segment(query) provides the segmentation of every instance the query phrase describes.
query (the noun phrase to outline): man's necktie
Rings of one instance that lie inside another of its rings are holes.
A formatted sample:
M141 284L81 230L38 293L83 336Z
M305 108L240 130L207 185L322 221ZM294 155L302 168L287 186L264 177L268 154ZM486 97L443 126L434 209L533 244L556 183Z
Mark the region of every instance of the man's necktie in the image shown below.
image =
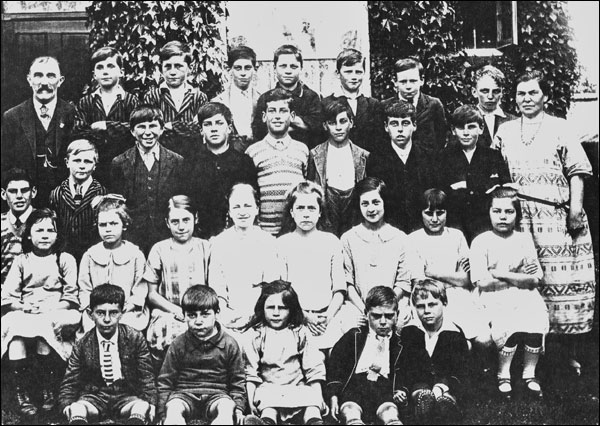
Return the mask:
M23 223L19 218L16 218L14 225L16 229L19 229Z
M43 119L47 119L49 118L48 109L46 105L42 105L40 108L40 117Z
M112 343L110 341L104 340L102 344L104 352L101 361L101 369L103 377L109 386L113 384L114 380L114 373L113 369L112 356L110 351L110 347Z
M75 192L74 201L77 206L79 206L81 203L83 198L82 193L82 185L77 185L76 183L75 188Z

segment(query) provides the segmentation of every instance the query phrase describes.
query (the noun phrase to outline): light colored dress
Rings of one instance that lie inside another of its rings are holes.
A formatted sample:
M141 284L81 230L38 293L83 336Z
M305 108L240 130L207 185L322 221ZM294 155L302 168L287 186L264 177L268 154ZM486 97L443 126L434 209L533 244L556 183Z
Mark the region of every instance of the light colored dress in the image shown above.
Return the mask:
M256 384L255 401L259 401L256 407L261 411L267 408L290 408L297 409L312 406L321 407L322 396L308 385L313 382L320 381L324 382L326 378L324 360L324 356L315 343L311 334L305 326L276 330L266 326L261 326L245 333L244 346L246 365L246 380Z
M388 286L397 292L398 288L409 294L411 290L410 273L408 265L407 237L404 232L386 223L378 231L371 231L362 224L357 225L342 235L341 240L343 246L345 278L347 283L355 287L363 302L369 291L376 286ZM355 326L357 317L363 315L351 302L345 301L342 321L344 332ZM400 306L398 326L400 328L410 319L411 313L406 304L406 307Z
M180 245L171 238L156 243L152 248L149 254L143 278L147 286L151 284L157 285L157 292L171 303L181 307L181 299L186 290L193 285L205 285L206 281L209 252L209 241L194 237L185 245ZM164 350L172 343L173 339L187 330L187 323L176 319L174 315L157 308L151 310L150 322L147 333L147 339L151 348L159 350Z
M113 250L106 249L102 242L93 246L85 252L81 260L78 280L80 305L81 310L88 308L90 295L92 289L102 284L109 283L121 287L125 293L125 305L132 304L142 308L142 310L126 312L121 318L120 322L141 331L147 327L149 318L149 311L146 302L148 291L147 284L142 279L146 263L144 255L137 246L124 240L121 246ZM94 325L89 316L83 315L83 332L89 331Z
M237 329L247 324L254 311L254 307L261 292L260 283L273 281L279 278L277 267L276 241L274 237L257 226L253 226L246 234L236 231L234 227L225 230L211 240L211 252L208 270L208 282L221 299L221 316L220 321L225 327Z
M442 273L453 273L463 269L460 264L461 259L469 259L469 249L466 239L461 231L453 228L445 227L441 235L430 235L423 229L419 229L408 236L409 246L413 252L411 268L411 275L413 279L426 279L425 271L428 266ZM475 292L463 287L458 287L448 283L439 281L445 286L448 302L444 314L461 328L467 339L478 337L488 340L490 334L489 327L486 323L479 299L479 291Z
M520 332L546 334L548 330L548 312L542 297L537 289L522 289L515 286L496 291L481 291L481 302L491 326L491 335L498 348L502 348L512 334ZM534 277L542 280L543 274L531 236L526 233L515 232L510 236L506 238L497 235L490 230L474 238L471 246L470 255L471 279L476 285L479 281L493 279L489 269L495 269L512 272L523 272L522 267L527 263L536 262L538 270Z
M302 309L314 312L325 313L331 302L334 293L342 291L345 295L347 289L344 275L342 246L339 239L333 234L315 230L310 236L304 237L295 232L289 233L277 238L277 249L279 273L282 279L291 283L298 296ZM324 334L315 338L320 349L331 348L341 336L343 331L337 315L330 322Z
M587 219L584 217L585 229L573 239L567 231L567 211L563 209L533 201L521 200L523 214L520 229L532 235L544 273L544 281L540 289L550 313L550 331L554 333L575 334L589 332L592 328L595 303L595 274L592 242ZM592 175L590 163L581 145L573 136L573 131L565 120L545 114L539 131L530 145L525 145L521 140L521 120L510 121L501 125L496 136L495 144L501 151L508 164L514 182L520 185L521 193L559 203L569 202L570 196L569 178L574 175Z
M67 301L79 307L77 295L78 290L76 285L77 273L76 262L72 255L65 253L60 254L60 269L57 263L56 254L40 257L32 253L18 255L15 259L2 289L1 302L3 307L18 301L27 302L38 306L40 313L36 314L19 311L11 311L2 317L1 326L1 356L5 354L11 341L16 337L31 338L40 337L61 356L62 360L67 360L72 352L72 344L81 319L81 313L76 309L56 309L55 306L62 301ZM69 334L73 339L65 338Z

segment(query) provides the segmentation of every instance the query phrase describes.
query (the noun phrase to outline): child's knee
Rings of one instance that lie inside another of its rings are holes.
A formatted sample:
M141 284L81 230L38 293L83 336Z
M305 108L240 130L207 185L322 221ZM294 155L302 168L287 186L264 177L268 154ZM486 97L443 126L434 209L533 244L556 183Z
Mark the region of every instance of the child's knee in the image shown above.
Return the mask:
M382 424L387 424L390 422L399 420L399 414L397 406L391 402L385 402L379 406L376 412L377 417L384 423Z
M220 398L212 404L210 411L217 415L229 415L230 413L232 416L236 406L234 401L229 398Z
M188 405L183 400L179 399L172 399L167 402L165 408L166 416L172 415L177 416L184 416L188 411Z
M351 401L347 401L341 405L340 410L340 415L342 419L345 423L349 423L350 421L355 420L361 419L363 411L361 407L356 403Z

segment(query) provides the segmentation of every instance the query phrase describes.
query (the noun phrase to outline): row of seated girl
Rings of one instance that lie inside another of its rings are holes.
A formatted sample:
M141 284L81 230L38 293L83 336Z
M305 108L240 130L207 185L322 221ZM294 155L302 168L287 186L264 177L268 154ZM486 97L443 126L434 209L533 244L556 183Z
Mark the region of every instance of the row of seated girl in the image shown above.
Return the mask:
M83 322L83 330L88 331L93 325L87 316L79 313L87 309L92 288L108 282L122 287L127 295L122 322L145 333L158 368L170 343L186 329L181 306L181 295L193 284L206 284L213 287L221 300L220 322L234 334L248 323L261 290L255 283L282 279L292 283L304 312L305 323L317 346L326 353L349 328L366 324L364 299L371 288L381 284L393 288L399 303L399 327L407 323L413 314L410 305L411 279L430 278L443 283L448 292L448 314L470 340L484 344L492 338L499 351L499 391L510 395L510 363L516 347L515 332L524 342L528 356L523 376L532 391L541 392L535 370L548 320L545 304L535 288L543 276L531 238L515 231L520 209L515 190L508 188L495 188L489 212L493 230L474 239L470 251L460 231L446 227L445 193L432 188L423 194L422 204L423 228L408 236L385 222L386 184L377 178L367 178L357 184L354 195L363 220L339 239L316 228L324 206L322 190L311 182L302 182L288 194L287 221L283 234L277 240L253 224L258 212L255 190L250 185L236 184L229 193L229 217L233 225L209 242L192 236L196 225L196 212L187 196L175 196L169 202L166 223L173 237L155 244L146 261L140 249L122 238L130 221L122 197L111 195L102 197L96 205L98 230L102 241L88 250L82 258L78 278L75 260L61 250L54 213L44 209L34 211L28 220L23 238L23 254L16 259L2 288L2 303L10 312L2 319L2 356L7 353L16 373L23 374L31 367L25 340L36 337L35 351L40 364L49 365L42 360L54 349L65 361L71 352L73 331ZM42 368L43 374L52 375L52 368Z

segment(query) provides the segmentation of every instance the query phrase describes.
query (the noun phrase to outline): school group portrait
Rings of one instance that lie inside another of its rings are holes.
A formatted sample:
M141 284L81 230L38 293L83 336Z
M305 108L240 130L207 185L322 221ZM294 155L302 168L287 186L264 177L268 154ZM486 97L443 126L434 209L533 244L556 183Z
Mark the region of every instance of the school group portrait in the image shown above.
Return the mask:
M307 424L390 425L470 422L469 400L483 383L492 390L490 398L510 411L520 404L544 404L549 383L581 380L598 368L590 364L590 333L598 333L594 249L586 207L590 184L598 192L597 158L589 155L572 124L551 108L558 83L548 68L535 63L511 67L493 56L476 58L461 77L464 101L446 100L427 83L435 72L427 50L400 55L390 47L388 55L391 96L372 96L371 86L378 71L365 43L339 43L328 62L315 67L310 41L281 38L268 51L251 37L228 39L222 54L223 79L218 91L198 85L198 47L185 36L160 38L161 25L151 55L157 80L141 90L132 81L133 52L108 39L89 48L89 70L66 70L64 57L51 51L25 58L21 102L3 107L1 130L1 303L2 407L9 406L25 424L47 418L73 426L114 420L118 424ZM75 71L91 81L76 99L64 99L62 86ZM3 73L15 73L3 55Z

